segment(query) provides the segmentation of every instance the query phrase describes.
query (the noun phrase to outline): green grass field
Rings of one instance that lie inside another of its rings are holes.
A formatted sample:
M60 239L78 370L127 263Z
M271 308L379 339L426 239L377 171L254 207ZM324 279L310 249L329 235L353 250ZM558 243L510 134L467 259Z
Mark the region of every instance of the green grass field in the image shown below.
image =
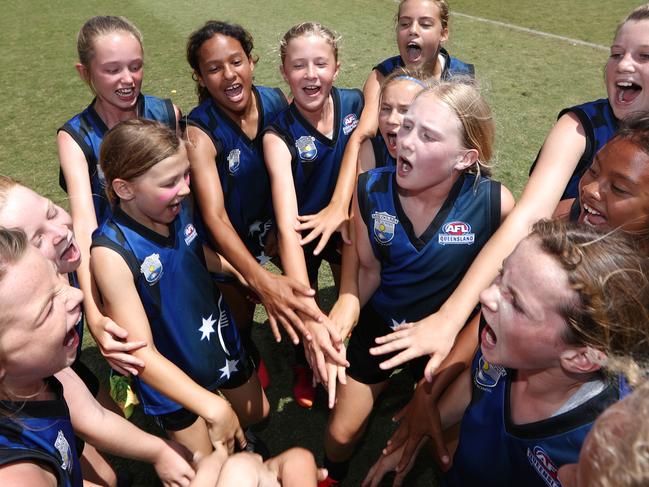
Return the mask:
M255 35L255 53L261 58L255 70L256 83L286 88L278 74L278 39L292 24L305 20L318 20L342 35L340 87L361 87L373 64L396 53L393 22L397 2L385 0L357 0L301 1L291 0L227 2L221 0L173 2L167 0L61 1L30 0L23 2L3 2L0 20L0 37L3 47L1 84L5 106L1 112L0 173L11 175L65 206L65 196L58 187L58 164L55 142L56 128L87 105L92 95L74 71L76 31L89 16L100 14L120 14L132 20L144 34L146 69L144 92L173 99L185 114L196 104L193 82L183 54L188 34L209 18L240 22ZM518 196L525 182L529 166L561 108L604 96L603 71L607 51L487 22L477 17L606 46L610 43L616 25L640 1L622 0L549 0L541 3L531 0L449 0L453 12L448 50L455 56L474 63L485 94L493 108L497 123L497 147L496 176ZM268 428L261 434L274 452L299 443L321 455L322 435L327 413L323 394L313 411L302 410L291 400L289 352L286 343L276 346L265 328L260 325L256 331L272 375L273 386L268 393L274 411ZM393 429L389 419L406 400L409 390L407 381L399 379L379 405L367 436L353 462L347 485L358 485ZM423 460L407 485L434 485L434 470ZM152 471L128 462L121 465L133 472L139 485L152 485ZM330 306L336 296L329 276L320 278L325 301ZM90 340L85 353L105 375L106 368ZM137 422L155 430L150 423L137 416ZM265 316L260 309L256 320L263 324Z

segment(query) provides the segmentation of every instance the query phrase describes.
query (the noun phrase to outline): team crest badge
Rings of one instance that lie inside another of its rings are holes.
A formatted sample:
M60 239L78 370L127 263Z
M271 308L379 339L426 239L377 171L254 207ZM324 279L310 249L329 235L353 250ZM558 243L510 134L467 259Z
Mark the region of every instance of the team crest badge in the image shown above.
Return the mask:
M54 445L56 449L59 453L61 458L61 468L66 471L71 472L72 471L73 461L70 446L63 432L59 429Z
M492 388L496 386L500 378L506 375L505 368L499 365L489 363L481 356L479 360L478 366L474 376L474 380L477 386L481 386L484 388Z
M195 228L192 223L188 223L185 228L184 231L184 239L187 245L189 246L193 240L197 237L197 233Z
M146 280L149 284L153 284L158 281L161 277L163 272L163 267L158 254L151 254L145 258L140 268L140 269Z
M241 153L240 149L234 149L229 152L227 157L228 165L228 169L231 174L236 173L239 167L240 163L240 153Z
M315 142L315 138L312 136L301 136L295 143L300 159L304 161L311 161L315 159L317 155L317 148Z
M343 122L343 131L344 135L347 135L355 129L359 122L357 116L353 113L351 113L344 117Z
M394 236L395 226L399 221L396 217L384 212L374 212L371 217L374 221L373 233L376 240L379 244L385 245L390 243Z
M471 232L471 227L468 223L460 221L454 221L445 224L442 229L442 232L438 234L438 243L442 245L452 244L457 245L457 244L472 245L475 240L475 234Z
M558 478L558 468L547 453L540 446L535 446L531 449L527 448L527 456L528 460L532 466L549 487L561 487L561 484Z

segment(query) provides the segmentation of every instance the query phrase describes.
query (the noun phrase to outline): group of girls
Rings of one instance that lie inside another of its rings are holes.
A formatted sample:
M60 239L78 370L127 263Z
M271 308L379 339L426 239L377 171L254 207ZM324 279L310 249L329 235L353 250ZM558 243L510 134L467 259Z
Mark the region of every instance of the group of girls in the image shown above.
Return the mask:
M490 174L495 125L490 109L473 84L474 67L451 56L441 45L448 37L449 8L444 0L402 0L397 8L397 55L373 67L362 92L333 86L340 69L336 34L316 22L303 22L288 30L280 43L280 71L291 92L290 103L279 89L253 85L253 37L239 25L211 20L190 35L186 54L197 88L198 104L185 119L170 101L142 94L143 52L140 32L124 17L92 17L79 31L77 70L96 96L89 106L58 129L62 185L69 195L72 216L32 191L6 178L0 188L0 370L1 374L0 473L3 483L33 477L33 485L81 485L72 429L88 443L83 478L114 485L118 476L93 448L153 462L163 482L172 485L232 485L233 478L255 485L338 485L344 479L375 402L395 367L409 361L414 380L421 380L391 442L364 481L375 486L387 470L397 469L396 484L401 482L425 436L433 436L447 485L557 484L557 468L577 461L580 447L598 414L635 386L649 348L649 280L644 239L649 217L648 119L633 113L649 109L644 93L649 4L635 9L617 30L606 72L608 98L564 110L541 150L519 204ZM317 469L311 453L293 449L265 462L236 448L268 454L249 427L267 420L270 408L262 386L269 380L250 334L256 301L264 305L276 341L281 339L279 324L298 347L296 400L307 408L314 403L309 373L328 388L331 413L325 436L325 471ZM155 440L104 408L115 408L80 361L81 294L67 282L81 287L85 320L103 355L117 372L130 374L144 412L154 417L171 441ZM318 269L324 259L331 266L340 297L328 315L317 302ZM97 432L77 414L82 406L97 412ZM589 227L545 220L554 210ZM36 340L39 330L56 329L49 341ZM284 274L270 273L263 265L273 260ZM29 362L14 359L29 351ZM20 209L42 208L36 215Z

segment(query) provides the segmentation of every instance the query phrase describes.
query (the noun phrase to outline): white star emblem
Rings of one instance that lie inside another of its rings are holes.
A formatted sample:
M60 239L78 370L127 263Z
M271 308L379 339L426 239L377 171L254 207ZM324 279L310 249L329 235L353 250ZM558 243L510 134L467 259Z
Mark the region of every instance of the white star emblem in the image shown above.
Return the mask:
M391 323L390 327L394 332L400 326L401 326L407 323L405 319L399 322L394 319L391 319L392 325Z
M231 374L238 371L238 369L237 365L239 361L240 360L230 360L226 358L226 362L224 367L220 368L221 374L220 378L224 378L230 379Z
M199 330L202 334L201 341L206 338L210 342L210 334L215 332L214 325L217 321L212 318L212 314L207 318L202 318L202 325Z
M272 259L270 256L266 255L264 251L262 250L260 255L257 255L256 257L259 262L259 264L263 266L264 265L271 261Z

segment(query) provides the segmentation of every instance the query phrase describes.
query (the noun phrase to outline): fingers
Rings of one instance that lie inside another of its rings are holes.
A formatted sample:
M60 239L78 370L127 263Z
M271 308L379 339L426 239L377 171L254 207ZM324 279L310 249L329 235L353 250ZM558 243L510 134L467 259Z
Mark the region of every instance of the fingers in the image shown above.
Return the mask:
M295 331L290 321L283 317L280 317L280 322L287 333L291 341L295 345L299 345L299 337ZM305 327L304 331L300 330L302 334L308 336L310 337ZM301 322L297 316L298 315L294 315L295 318Z
M113 367L116 366L120 368L127 369L135 371L134 375L139 374L138 369L142 369L145 367L145 363L140 359L132 355L125 353L117 353L113 354L108 354L104 355L105 358Z
M318 483L319 482L323 481L327 478L328 474L328 470L325 468L318 468L317 471L316 475Z
M235 438L237 442L241 449L245 449L247 445L247 441L245 437L244 433L241 427L237 425L237 428L235 432ZM228 452L232 453L234 449L234 445L233 444L233 449Z
M345 358L343 354L335 349L331 344L327 343L321 343L320 346L321 350L325 353L330 361L340 366L345 367L349 367L349 362Z
M280 343L281 341L281 335L279 329L277 325L277 322L274 317L268 316L269 325L270 327L276 343ZM289 336L292 342L293 341L294 341L295 336L292 336L289 332ZM292 328L291 326L291 331L293 331Z
M382 370L386 370L394 368L406 363L415 358L419 357L420 355L411 349L407 349L393 357L388 360L383 362L379 365Z
M119 362L114 362L109 359L106 359L109 364L111 368L120 374L125 376L132 375L137 375L137 370L132 368L122 368L119 364L121 363Z
M335 402L336 398L337 376L338 366L329 364L328 367L328 380L327 384L328 396L328 405L329 409L333 409Z
M350 223L348 222L343 222L339 228L340 234L342 239L345 244L350 245L353 243L351 239L349 227Z
M143 341L129 342L124 342L115 340L111 338L108 340L104 340L104 345L102 346L102 350L105 355L112 354L118 352L122 352L129 353L147 346L147 342ZM143 362L141 366L144 366Z
M425 368L424 373L427 382L432 383L434 379L435 374L441 363L446 356L438 352L434 354L428 362Z
M437 459L442 471L446 471L450 467L450 463L451 459L444 440L442 431L439 428L437 431L433 432L432 437L433 446ZM404 460L402 459L400 463Z
M311 230L306 236L300 239L300 245L304 246L310 243L314 240L320 235L325 235L325 233L332 234L325 229L322 228L322 225L318 225ZM316 249L321 246L319 245L312 253L317 256L320 251ZM313 224L309 224L308 223L309 227L313 227ZM328 241L329 237L327 236L326 240Z
M114 336L121 340L125 340L128 336L128 332L124 329L111 320L107 320L107 321L104 327L104 331L109 334Z
M330 320L325 320L322 324L324 325L329 335L331 341L334 347L338 350L340 350L343 344L343 341L337 328L335 324Z
M409 330L413 328L416 325L412 323L407 323L400 326L395 332L376 338L375 342L379 344L386 344L410 336Z

